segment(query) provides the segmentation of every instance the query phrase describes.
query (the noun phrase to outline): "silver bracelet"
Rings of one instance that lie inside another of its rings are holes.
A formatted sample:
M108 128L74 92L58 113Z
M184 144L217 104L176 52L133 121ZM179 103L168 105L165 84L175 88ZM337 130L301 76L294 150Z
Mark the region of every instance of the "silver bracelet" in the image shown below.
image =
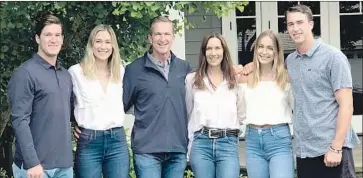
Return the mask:
M342 153L342 150L334 149L331 145L329 148L330 152L331 151L339 154Z

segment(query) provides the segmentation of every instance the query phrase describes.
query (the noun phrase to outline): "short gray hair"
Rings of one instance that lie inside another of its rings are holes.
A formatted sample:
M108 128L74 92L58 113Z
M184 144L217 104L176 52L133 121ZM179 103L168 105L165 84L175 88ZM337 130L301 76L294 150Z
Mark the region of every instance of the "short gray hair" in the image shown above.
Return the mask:
M156 17L152 22L149 29L149 35L152 35L153 31L153 27L155 23L162 22L171 23L173 26L173 23L168 17L164 16L158 16L160 17ZM174 33L174 25L173 27L173 35Z

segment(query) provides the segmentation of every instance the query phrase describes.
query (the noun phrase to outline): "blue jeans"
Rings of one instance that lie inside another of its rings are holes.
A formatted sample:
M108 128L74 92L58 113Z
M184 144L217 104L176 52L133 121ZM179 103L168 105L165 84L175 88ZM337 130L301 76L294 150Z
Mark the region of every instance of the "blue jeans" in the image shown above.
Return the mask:
M134 165L136 176L138 178L183 178L186 167L186 153L180 153L170 152L168 153L161 153L139 154L134 154Z
M57 168L48 170L44 170L43 178L73 178L73 168L71 167L69 168ZM12 166L14 178L28 178L27 172L28 171L22 168L23 167L20 168L14 164Z
M277 125L265 128L256 128L248 126L246 128L246 164L248 176L250 178L294 178L294 164L290 131L288 124L283 124L281 125Z
M114 128L107 130L103 131L99 130L93 130L85 129L81 128L81 133L77 143L77 148L75 156L75 172L77 178L128 178L129 170L130 169L129 164L130 164L128 148L126 140L126 135L123 127L119 128Z
M196 178L238 178L240 173L239 154L239 141L237 136L228 136L220 138L214 139L210 138L206 135L200 132L195 132L190 153L190 161L191 167Z

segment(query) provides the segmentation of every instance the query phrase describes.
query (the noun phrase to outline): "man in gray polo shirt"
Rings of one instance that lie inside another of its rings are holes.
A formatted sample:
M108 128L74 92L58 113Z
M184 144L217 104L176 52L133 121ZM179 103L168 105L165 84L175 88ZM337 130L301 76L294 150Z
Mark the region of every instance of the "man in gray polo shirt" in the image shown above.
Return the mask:
M15 70L8 84L8 94L10 99L11 109L11 119L16 141L16 148L13 167L14 178L56 178L60 177L69 178L73 177L73 168L70 116L71 116L71 104L72 82L71 77L67 70L59 65L57 61L57 56L63 43L62 25L59 19L51 14L41 19L36 26L36 33L35 38L38 45L38 52L30 59L25 62Z
M286 63L292 86L295 98L295 103L293 124L294 130L294 150L297 157L297 172L299 178L337 178L342 177L347 178L355 177L353 157L352 158L352 148L360 143L350 124L353 112L352 83L350 65L346 57L341 51L330 46L324 43L320 40L315 40L312 33L313 25L313 18L312 13L309 7L302 5L297 5L288 9L285 15L288 33L296 45L297 50L289 55L286 60Z

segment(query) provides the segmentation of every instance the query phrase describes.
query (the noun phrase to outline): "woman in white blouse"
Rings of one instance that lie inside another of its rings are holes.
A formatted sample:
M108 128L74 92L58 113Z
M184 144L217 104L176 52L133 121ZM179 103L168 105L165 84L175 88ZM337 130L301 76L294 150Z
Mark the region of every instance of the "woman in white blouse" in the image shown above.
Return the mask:
M74 114L80 133L77 142L77 148L75 156L75 173L78 178L127 178L129 171L129 156L125 132L123 125L125 116L123 104L123 88L122 83L124 72L124 68L119 54L119 50L115 33L109 25L97 25L92 31L91 31L85 51L84 57L80 64L73 65L69 70L73 81L73 91L75 96L74 109Z
M242 83L242 95L246 113L246 117L242 124L247 125L246 130L246 165L249 178L294 178L294 168L291 137L289 123L291 123L293 103L293 99L287 72L284 63L284 54L279 39L272 31L268 30L260 34L255 43L253 64L254 71L247 77L241 77L239 82Z
M225 40L220 34L213 33L204 37L201 47L199 57L199 65L196 71L187 75L186 80L186 99L189 123L188 122L189 144L189 151L191 167L196 178L238 178L240 167L239 162L238 139L240 126L243 112L238 111L237 106L241 100L238 96L238 84L236 79L228 47Z

